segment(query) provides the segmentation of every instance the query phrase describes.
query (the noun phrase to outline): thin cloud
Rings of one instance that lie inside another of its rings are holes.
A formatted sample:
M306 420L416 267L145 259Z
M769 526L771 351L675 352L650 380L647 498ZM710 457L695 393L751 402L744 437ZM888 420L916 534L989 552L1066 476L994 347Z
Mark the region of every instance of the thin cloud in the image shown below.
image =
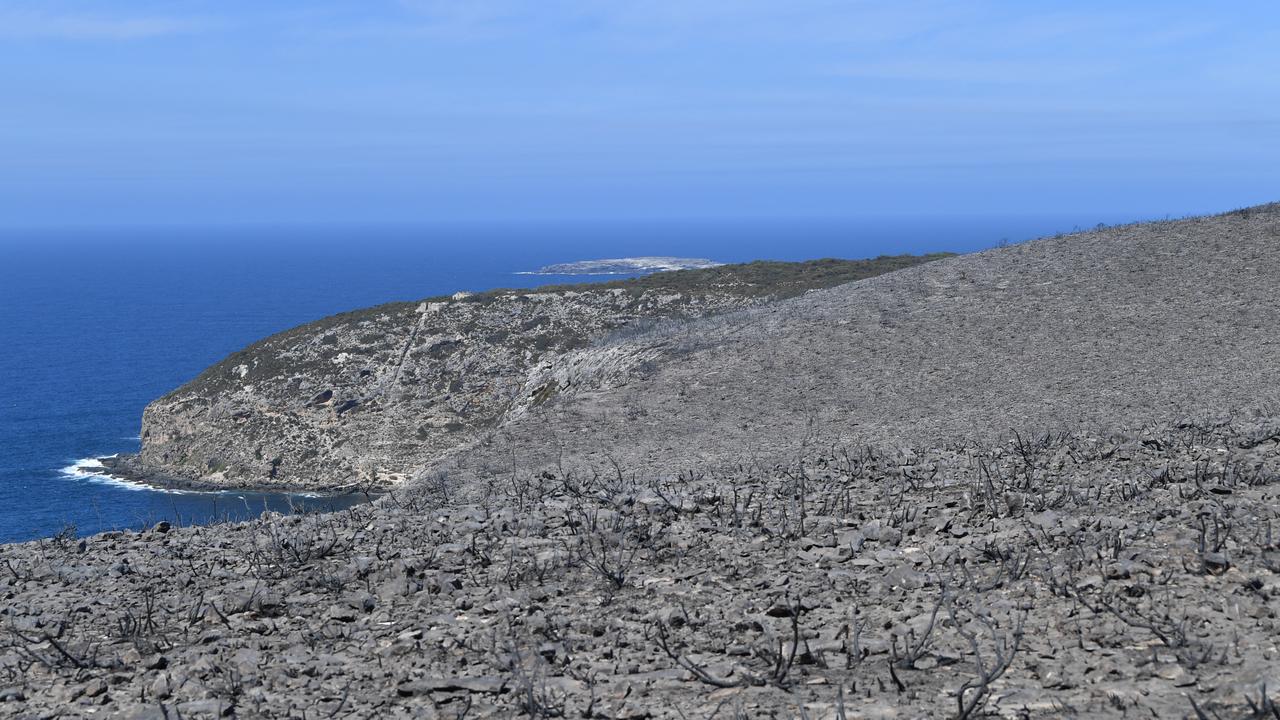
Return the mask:
M119 41L138 40L193 33L206 29L209 25L204 21L193 19L162 17L113 17L79 14L62 14L34 11L0 10L0 37L25 39L106 40Z
M567 30L609 37L612 42L634 45L679 40L727 37L756 41L764 39L802 39L813 42L836 41L844 44L890 42L918 32L923 25L943 27L964 15L933 0L905 0L889 5L859 0L798 0L791 4L779 4L771 0L663 0L603 2L596 0L544 0L532 4L522 0L398 0L392 5L401 12L361 26L361 34L456 36L461 39Z
M1114 70L1114 63L1041 60L971 60L949 57L912 60L889 60L845 65L834 69L834 74L853 78L912 81L1014 84L1078 81L1102 76Z

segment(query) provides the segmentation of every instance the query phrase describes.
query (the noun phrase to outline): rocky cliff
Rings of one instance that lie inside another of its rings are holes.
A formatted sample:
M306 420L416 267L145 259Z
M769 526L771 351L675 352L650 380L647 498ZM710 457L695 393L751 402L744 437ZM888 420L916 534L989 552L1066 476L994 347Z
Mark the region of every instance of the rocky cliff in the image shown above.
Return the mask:
M142 480L166 484L327 490L392 486L437 459L492 432L512 410L540 406L565 387L554 378L530 385L530 373L547 373L567 353L618 335L636 333L659 321L683 321L757 305L932 260L940 256L897 256L858 261L827 260L804 263L759 263L663 273L625 281L524 291L504 290L391 304L334 316L270 337L225 359L188 384L151 404L144 412L141 455L107 461L115 471Z

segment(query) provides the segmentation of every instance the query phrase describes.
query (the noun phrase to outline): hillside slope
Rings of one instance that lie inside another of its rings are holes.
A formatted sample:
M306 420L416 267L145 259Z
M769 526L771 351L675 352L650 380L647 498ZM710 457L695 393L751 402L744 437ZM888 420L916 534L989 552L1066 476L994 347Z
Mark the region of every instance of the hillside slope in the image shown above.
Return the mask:
M758 308L690 323L668 323L645 335L579 349L530 379L530 387L559 387L554 400L513 414L495 437L491 453L471 453L459 461L475 465L515 455L529 465L578 459L602 469L617 461L652 472L670 472L688 462L732 463L747 458L778 459L820 445L912 446L1086 427L1103 430L1280 402L1280 384L1272 380L1280 359L1280 204L1222 215L1102 229L942 260Z
M558 356L626 327L632 332L656 319L692 319L756 305L938 259L946 254L887 256L866 260L821 260L802 263L762 262L664 273L603 283L546 287L527 291L502 290L390 304L336 315L272 336L232 355L145 409L139 456L103 459L113 471L139 480L189 486L326 490L394 486L430 462L490 431L516 401L537 402L550 395L535 388L521 396L529 371L555 363Z

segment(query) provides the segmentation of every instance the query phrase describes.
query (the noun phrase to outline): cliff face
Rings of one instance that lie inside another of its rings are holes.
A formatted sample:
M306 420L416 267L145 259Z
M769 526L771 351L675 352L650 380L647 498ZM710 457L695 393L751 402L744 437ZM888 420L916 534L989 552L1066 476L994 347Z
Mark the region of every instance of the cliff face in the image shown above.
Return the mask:
M269 487L317 490L394 485L435 460L492 432L510 412L538 406L555 396L564 385L553 378L530 385L530 373L546 373L565 354L614 333L636 331L660 320L686 320L751 306L933 259L903 256L865 261L820 261L799 264L765 263L666 273L628 281L530 291L499 291L399 303L338 315L273 336L225 359L190 383L151 404L144 412L141 455L116 462L117 471L142 479L224 487Z

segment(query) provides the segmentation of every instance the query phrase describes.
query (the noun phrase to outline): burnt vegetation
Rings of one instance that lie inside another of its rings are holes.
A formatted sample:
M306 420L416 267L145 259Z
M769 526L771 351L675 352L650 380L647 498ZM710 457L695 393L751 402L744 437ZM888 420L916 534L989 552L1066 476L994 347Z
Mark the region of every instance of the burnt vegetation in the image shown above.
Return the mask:
M952 257L956 254L943 252L918 255L883 255L872 258L856 260L829 258L801 262L759 261L708 268L679 270L650 274L636 278L587 284L542 286L539 291L555 291L592 289L607 290L619 289L636 294L651 291L698 293L713 291L729 291L737 294L783 298L793 297L809 290L827 288L888 273L922 263Z
M932 253L920 255L885 255L867 259L843 259L829 258L800 262L760 261L701 269L670 271L611 281L541 286L535 289L497 289L466 295L460 302L480 307L529 293L597 292L619 290L634 298L653 292L680 293L696 296L725 293L746 298L785 299L813 289L828 288L951 256L955 253ZM236 352L205 370L190 384L165 397L175 397L193 387L209 393L225 387L234 375L234 369L244 363L255 376L269 377L297 369L296 363L281 364L281 350L317 337L319 345L334 345L323 359L330 360L340 352L335 333L351 328L373 327L384 331L360 336L364 344L376 344L384 340L386 326L409 327L416 321L416 309L424 303L452 301L451 296L435 296L413 301L397 301L333 315L275 334ZM531 334L529 342L544 350L552 347L581 345L587 339L552 328L560 335ZM545 321L538 320L521 328L526 332L538 329ZM495 337L494 342L508 341L506 333Z
M78 542L73 534L1 550L0 696L44 717L72 708L154 713L156 717L250 716L633 717L855 717L897 710L939 717L1044 716L1274 717L1275 602L1280 593L1277 484L1280 468L1274 417L1159 427L1118 436L1014 434L1004 443L881 453L873 448L815 450L801 461L692 469L661 479L629 472L624 465L494 472L481 487L461 488L444 475L363 506L328 515L272 515L241 524L107 533Z

